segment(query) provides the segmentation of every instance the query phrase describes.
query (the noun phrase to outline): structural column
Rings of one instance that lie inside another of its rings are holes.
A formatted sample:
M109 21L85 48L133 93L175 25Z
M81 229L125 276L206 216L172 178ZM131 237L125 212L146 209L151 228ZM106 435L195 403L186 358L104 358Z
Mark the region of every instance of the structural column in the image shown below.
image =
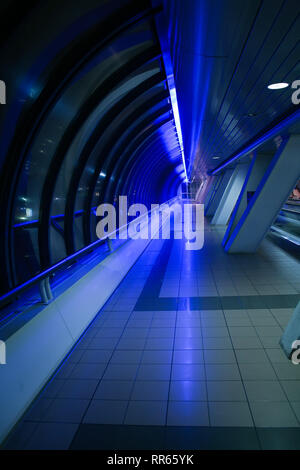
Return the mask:
M295 135L284 139L276 153L273 157L257 155L250 166L248 173L228 228L223 241L223 245L226 251L233 253L244 252L255 252L263 238L266 234L299 178L300 172L300 161L299 157L300 139L300 135Z
M226 232L222 243L224 247L225 246L229 238L240 219L242 215L245 211L251 198L254 194L267 169L273 158L273 154L263 154L255 152L251 157L251 163L244 181L244 183L239 195Z
M222 193L220 201L212 219L211 224L216 225L226 225L234 208L240 193L248 171L249 163L245 163L241 164L238 164L232 173L228 182Z
M207 203L205 200L205 216L213 216L219 204L223 194L229 182L234 170L230 169L225 171L216 178L213 185L211 190L208 194L207 199Z

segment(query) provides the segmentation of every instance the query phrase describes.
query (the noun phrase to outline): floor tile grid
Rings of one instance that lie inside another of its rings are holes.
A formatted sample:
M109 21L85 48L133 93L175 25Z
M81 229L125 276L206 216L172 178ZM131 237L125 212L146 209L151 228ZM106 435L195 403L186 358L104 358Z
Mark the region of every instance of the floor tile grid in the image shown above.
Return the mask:
M170 378L168 392L167 400L166 419L166 423L164 424L168 424L169 414L170 396L171 392L171 388L173 372L174 357L175 345L176 335L178 319L178 310L176 310L176 315L174 332L173 345L172 352L171 363ZM167 267L166 269L165 273L167 271ZM182 264L182 260L181 258L181 262Z
M85 346L87 346L89 342L96 335L100 328L93 328L93 324L98 320L98 325L102 325L110 312L104 308L102 312L101 320L98 315L85 333L81 339L80 344L85 342ZM80 357L77 358L77 361L72 360L72 363L68 364L68 360L74 355L76 349L74 348L60 367L55 375L55 378L63 382L63 377L61 376L62 372L68 365L72 368L80 361ZM59 395L59 388L55 394L54 394L52 399L49 399L49 407L56 397ZM110 301L110 306L114 304L117 299L109 299L108 304ZM79 348L76 352L84 353L84 349L80 350ZM115 349L112 349L111 356L113 355ZM34 425L38 426L39 422L38 420ZM126 323L123 328L126 329ZM107 366L109 365L110 361L108 361ZM130 317L129 315L128 320L129 322ZM27 423L31 423L28 420ZM105 370L102 375L103 377ZM99 382L102 380L100 378ZM97 390L97 387L94 389ZM30 410L27 411L30 413ZM64 370L64 374L66 373Z
M275 366L278 363L272 362L270 358L267 349L264 349L266 352L271 366L277 378L278 384L279 384L284 395L285 396L291 410L295 417L296 422L298 422L299 427L300 425L300 415L297 415L297 414L293 405L290 399L286 390L283 385L283 381L280 377L278 372ZM287 358L287 364L291 366L291 363ZM299 383L300 385L300 373L297 381ZM298 367L297 365L293 366L291 367ZM295 379L290 379L293 380ZM300 396L299 399L300 401Z
M17 436L21 429L22 438L20 449L25 449L36 431L42 422L38 419L30 420L30 414L34 411L35 407L41 403L41 400L48 401L48 405L43 408L45 412L49 409L51 405L58 396L59 392L59 387L55 392L51 394L51 398L47 399L47 391L56 381L60 381L62 386L65 380L61 378L59 378L61 373L74 353L79 351L83 354L85 350L76 350L77 346L85 339L90 329L91 325L90 325L64 360L56 371L51 379L40 392L38 396L26 411L23 419L15 427L8 439L3 443L4 448L10 448L11 438L14 443L14 435L17 434ZM71 363L71 367L81 360L78 357L77 361ZM22 432L23 428L26 428L26 433ZM56 423L48 423L52 425ZM92 323L96 320L97 316ZM29 432L27 429L29 427Z
M257 334L258 338L260 337L258 336ZM250 318L249 321L251 320ZM245 314L245 311L244 312ZM251 322L252 324L252 321ZM277 323L277 322L276 321L276 323ZM246 396L247 396L247 395L246 394Z
M242 283L237 276L238 272L231 273L229 267L227 268L226 277L223 277L216 279L213 287L218 289L219 296L228 294L233 295L258 295L267 294L278 295L286 293L287 294L297 294L300 289L292 289L290 285L286 279L280 281L276 278L276 283L270 279L264 274L262 281L259 285L258 282L257 273L254 278L255 284L250 276L249 278L249 272L245 274L244 263L240 264L240 271L244 271L243 275L244 277ZM170 278L167 277L164 281L162 289L167 291L172 290L172 286L174 287L174 281ZM199 271L193 271L193 281L197 280L199 283L200 275ZM196 296L196 292L185 295L187 296ZM179 289L181 287L177 278L176 285ZM166 293L161 293L160 296L166 296ZM286 285L285 290L282 289ZM198 289L200 286L198 283Z
M260 442L259 436L256 425L257 423L253 414L253 413L247 390L244 382L243 375L241 371L240 364L237 357L236 352L232 338L229 326L227 320L226 315L224 315L225 322L229 333L229 335L233 350L235 356L241 379L242 384L244 389L244 392L247 398L248 407L255 427L257 438ZM277 373L271 361L270 360L268 355L267 355L270 364L278 380L278 382L288 401L286 402L290 403L288 399L288 397L283 388L281 384ZM297 422L299 423L299 421L294 409L290 404L290 407L295 417ZM245 312L249 318L250 322L256 331L257 331L254 324L253 323L251 317ZM266 353L264 346L263 349ZM272 312L270 312L272 315L273 316Z
M109 313L108 311L107 313ZM129 321L129 318L128 319ZM250 319L251 321L251 318ZM177 325L177 322L176 323ZM124 326L124 328L125 328L125 327ZM228 328L228 330L229 330L229 329ZM95 334L96 334L96 333L95 332ZM87 336L88 336L88 335L87 334ZM234 348L233 347L233 349L234 349ZM238 362L237 361L237 363L238 363ZM247 394L246 395L247 397Z
M261 380L261 383L262 382L266 381L266 382L270 381L271 383L276 382L279 386L282 392L285 397L287 403L295 418L295 421L298 422L298 426L300 424L300 420L296 413L292 404L284 387L276 369L273 364L277 364L270 360L269 353L270 349L263 346L262 350L265 352L268 359L268 363L271 367L275 375L276 379L276 381L272 379L267 379ZM269 399L265 401L265 406L269 403L275 404L277 401L275 400L273 401ZM287 358L287 364L291 365L290 364L290 363ZM249 399L247 390L246 389L246 394ZM250 399L249 400L250 405L252 403ZM259 406L260 402L257 402L259 404L255 406ZM257 424L257 420L255 420L256 426ZM248 351L251 353L251 350ZM260 381L259 379L258 382L260 382ZM253 403L252 406L254 406ZM299 378L300 380L300 375Z
M60 390L66 381L75 365L79 363L81 358L84 353L85 349L77 349L78 346L88 339L90 339L97 334L97 328L93 328L94 323L98 320L99 314L98 314L81 337L76 343L72 349L56 371L51 379L41 391L39 395L36 399L27 410L24 417L24 423L35 423L37 427L41 420L30 421L30 416L35 407L39 402L41 400L48 400L48 405L44 409L45 413L49 409L54 400L58 398ZM57 388L56 392L52 393L50 398L47 397L47 390L55 383L59 381L61 386ZM74 355L78 356L77 357L77 361L73 359ZM69 373L67 375L65 369L69 369ZM67 398L70 400L72 398Z
M272 368L277 379L277 382L282 392L286 398L287 403L290 405L290 408L299 424L300 424L300 420L295 411L294 407L291 402L285 389L282 384L282 380L281 380L275 367L274 368L274 363L276 366L276 362L271 360L269 356L269 351L273 349L271 348L266 348L262 342L262 348L266 355L268 359L268 362ZM258 334L257 327L252 319L250 315L248 315L249 320L255 330L260 338L260 335ZM272 310L268 310L270 314L271 314L275 321L281 329L283 332L283 330L277 319L273 314ZM243 380L244 389L245 388L246 395L248 398L248 393L245 387L244 381ZM286 358L286 364L290 365L290 361ZM298 379L300 385L300 374ZM251 350L249 350L250 355L251 354ZM250 399L249 401L249 405L251 403ZM269 380L265 379L263 379L267 381ZM235 349L234 347L234 351L235 353ZM281 351L281 349L278 350ZM239 360L238 363L239 365ZM300 401L300 396L299 399ZM276 402L271 402L274 403Z
M251 408L246 389L241 372L238 360L236 354L234 346L230 332L226 318L223 311L223 314L225 322L228 332L232 348L235 358L240 377L245 395L247 399L247 403L248 407L251 417L252 421L258 441L259 442L258 434L256 428L253 414Z
M138 374L138 370L137 369L136 376ZM174 331L174 338L175 336L175 329ZM173 348L174 346L174 340L173 342ZM126 420L126 414L124 419ZM169 380L169 385L171 383ZM150 327L149 330L150 332ZM173 350L174 352L174 349Z
M209 399L209 394L208 390L207 377L207 371L206 366L207 368L205 357L203 357L204 370L205 378L205 386L207 399L208 401ZM212 425L211 420L211 415L210 410L209 401L207 403L208 418L209 424L210 427ZM201 334L201 344L203 349L203 355L204 353L204 345L203 334ZM200 321L201 333L203 332L202 316L200 313Z
M75 424L79 424L83 422L85 416L89 406L93 399L97 389L110 363L110 359L111 359L117 347L118 342L114 348L110 352L110 357L102 374L101 378L97 380L97 384L94 392L89 400L89 403L86 408L85 412L81 418L80 423ZM68 364L66 360L56 372L53 379L56 380L60 380L65 383L64 378L67 378L72 381L68 373L67 377L61 377L61 373ZM56 393L53 394L53 398L49 400L49 404L48 409L55 400L59 398L60 389L58 389ZM31 408L25 413L29 415L29 419L26 419L25 415L25 422L30 422L30 416ZM76 364L79 364L80 359L77 360L79 361L69 364L74 368ZM74 400L74 402L78 399L74 398L68 397L69 402L70 401ZM92 330L92 325L90 325L86 333ZM42 420L36 420L40 423L42 422L46 423L48 421ZM75 352L75 349L71 351L71 352L68 358ZM120 335L118 343L120 341L123 335ZM43 390L41 393L41 397L43 397ZM95 334L97 333L97 329L95 329ZM47 386L48 386L52 383L48 383ZM130 316L127 320L129 321ZM84 353L84 350L81 351ZM75 378L74 381L75 384ZM47 411L47 409L44 410ZM125 330L125 325L124 328Z
M132 400L134 388L136 383L139 372L143 359L143 354L145 350L146 349L144 349L141 355L140 360L138 363L138 364L135 376L133 381L131 390L126 408L124 415L123 422L122 424L125 424L128 413L129 406ZM146 347L147 340L149 337L154 318L154 314L153 313L151 320L145 340L145 345Z
M296 272L299 272L299 268L296 260L292 257L288 257L287 253L276 246L276 247L267 239L265 239L262 244L260 249L255 258L241 257L240 265L242 269L254 286L259 283L259 278L263 273L262 280L262 284L270 284L270 281L266 282L274 273L274 268L271 268L271 265L277 257L280 261L280 269L276 276L282 276L283 272L284 271L284 277L288 276L289 279L285 281L294 280ZM260 274L258 271L260 265L264 268L265 272ZM283 270L282 264L283 260L287 266L286 270ZM295 274L291 274L291 270L295 270Z
M161 273L161 278L158 279L155 275L155 265L154 270L150 272L145 288L146 289L148 288L149 284L154 283L155 287L154 289L159 293L162 287L163 282L167 268L168 261L171 250L171 244L167 241L162 247L163 256L161 257L160 262L166 261L164 265L163 271ZM168 392L166 404L166 411L165 415L164 424L167 424L168 415L170 391L172 374L173 362L175 342L176 335L177 315L177 311L176 311L174 331L173 337L172 348L171 365L169 379ZM128 410L129 405L132 397L133 389L132 390L129 399L126 411L123 422L125 425L127 416ZM148 332L148 336L149 338L150 329L153 323L153 316ZM136 377L138 376L138 372L142 361L142 356L138 368ZM167 251L163 249L167 247ZM180 262L182 262L182 258L180 258Z
M93 321L89 326L75 346L70 352L58 369L55 373L53 380L61 380L63 386L64 378L67 378L61 375L63 370L68 366L70 366L70 369L74 368L76 364L78 364L80 360L80 357L74 362L68 364L68 361L76 351L80 351L83 355L85 348L81 350L75 349L81 344L86 343L87 346L89 342L95 336L100 328L96 328L94 325L98 320L98 324L102 325L110 312L111 311L104 309L109 303L111 308L118 301L114 297L116 293L114 293L112 297L108 301L104 307L97 315ZM94 394L90 400L89 404L91 403L98 387L98 386L102 379L113 355L122 336L121 334L118 342L115 347L111 352L111 356L107 363L105 370L103 372L102 376L99 380L95 390ZM59 393L59 389L57 389L57 392L53 394L53 398L49 399L49 403L47 407L45 407L45 413L56 398L58 398ZM25 417L24 423L35 424L35 428L42 423L47 423L47 421L39 421L41 420L34 421L26 420L26 416ZM25 414L30 416L31 409L36 405L36 400ZM131 315L130 315L127 320L126 324L124 326L123 331L124 331L130 319ZM82 417L81 424L88 409L89 405L88 405L84 414ZM34 431L34 429L28 438L28 441L32 435ZM41 393L41 398L43 395L43 390ZM68 400L72 400L72 398L68 398ZM50 384L48 383L46 389ZM55 424L51 422L50 424Z
M102 377L99 381L94 393L90 400L90 402L89 407L95 398L96 392L101 381L105 374L105 372L108 368L111 362L111 360L113 356L116 351L119 344L122 338L123 334L126 329L134 311L135 310L132 310L130 315L127 320L126 324L124 325L123 332L120 336L118 341L115 346L115 347L112 352L111 356L102 375ZM131 401L131 399L138 374L142 362L143 354L142 352L140 360L138 364L134 380L132 381L132 385L130 395L129 397L124 415L123 423L125 422L128 411L128 408ZM148 326L148 331L147 336L145 339L145 345L150 333L150 331L153 320L154 315L152 314L151 322L149 328ZM82 418L81 422L83 422L87 414L89 408L88 406ZM155 256L155 260L153 260L151 264L153 269L153 267L155 263L156 258ZM150 272L151 274L152 268L146 279L146 283L148 280L149 276ZM122 282L120 287L122 288ZM136 269L136 266L133 267Z
M125 331L127 326L131 319L134 310L132 310L123 329L123 333L120 336L118 341L115 346L115 347L112 351L111 357L107 363L106 367L100 380L99 381L94 393L90 400L90 402L89 407L95 398L96 392L101 381L109 367L110 363L111 365L111 360L119 345L122 339L123 334ZM138 364L138 366L136 372L135 379L136 379L138 372L142 360L142 356L141 354L141 358ZM126 407L126 411L124 415L124 418L123 423L124 421L127 413L130 400L130 397L129 399ZM135 381L136 380L133 380L130 395L131 398L133 392ZM88 406L83 417L82 418L81 422L83 422L87 414L89 408ZM150 327L149 326L147 337L148 337L150 331ZM151 323L152 324L153 319L153 315L152 314Z
M246 396L247 396L247 395L246 394Z

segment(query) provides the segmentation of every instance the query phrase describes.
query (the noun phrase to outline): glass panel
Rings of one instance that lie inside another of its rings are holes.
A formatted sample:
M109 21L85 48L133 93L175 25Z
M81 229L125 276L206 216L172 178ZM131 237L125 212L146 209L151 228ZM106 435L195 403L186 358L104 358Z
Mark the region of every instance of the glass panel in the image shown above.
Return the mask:
M156 111L162 108L167 104L167 100L165 100L160 103L154 106L149 110L141 115L138 119L127 128L125 133L121 136L119 140L107 156L103 158L103 165L101 170L99 176L93 195L92 207L96 207L102 202L116 202L114 197L109 197L109 192L104 201L104 188L106 188L107 182L107 178L109 178L109 184L113 184L115 180L115 172L118 166L116 165L114 166L112 174L108 174L109 164L115 152L124 151L127 147L122 148L123 144L125 144L125 140L128 136L131 131L133 131L138 124L145 120L146 117ZM97 149L94 156L95 159L98 159L101 154L101 149ZM92 233L92 238L96 240L96 234L93 226L91 227ZM162 118L158 118L157 123L160 119Z
M47 119L38 133L28 154L17 187L13 220L15 225L39 219L41 195L44 183L53 157L59 143L69 124L87 98L106 78L129 60L153 44L153 36L150 24L146 21L136 25L111 42L74 80L69 88L49 113ZM108 99L95 113L86 125L76 137L66 156L59 178L56 185L51 217L64 214L65 199L71 174L94 119L114 102ZM27 278L36 272L36 266L39 262L36 230L26 230L19 231L14 243L15 251L20 258L20 246L23 246L23 255L35 260L28 272ZM51 225L50 234L52 260L53 264L65 256L65 250L62 233ZM111 100L117 99L113 94ZM125 94L125 89L120 92Z

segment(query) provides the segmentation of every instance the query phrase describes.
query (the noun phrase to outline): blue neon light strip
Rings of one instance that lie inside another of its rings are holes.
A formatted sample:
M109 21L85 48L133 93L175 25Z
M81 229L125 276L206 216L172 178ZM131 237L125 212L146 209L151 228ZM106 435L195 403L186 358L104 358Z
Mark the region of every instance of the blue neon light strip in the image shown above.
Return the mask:
M173 81L173 85L171 89L170 84L169 85L170 95L173 113L175 124L176 129L181 152L182 159L186 181L188 181L188 180L185 157L183 145L183 141L181 128L179 112L177 97L176 90L174 82L174 78Z
M170 51L170 47L166 33L168 30L165 23L165 18L163 14L155 15L155 21L160 43L163 61L163 64L165 69L168 87L169 90L174 119L180 148L185 177L187 182L189 181L187 172L185 156L184 151L182 134L176 90L174 78L174 74L171 56ZM153 7L160 7L160 0L152 0Z

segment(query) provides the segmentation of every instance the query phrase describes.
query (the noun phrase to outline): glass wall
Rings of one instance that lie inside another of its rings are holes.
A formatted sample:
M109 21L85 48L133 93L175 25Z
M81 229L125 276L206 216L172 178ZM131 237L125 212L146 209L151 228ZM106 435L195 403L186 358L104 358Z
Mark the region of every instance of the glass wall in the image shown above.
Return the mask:
M5 220L7 237L1 241L2 253L6 252L3 273L3 292L31 278L42 270L84 247L96 239L96 206L103 202L117 203L119 194L127 194L131 202L160 202L175 195L182 178L175 170L181 162L180 151L176 137L167 84L154 22L151 3L145 0L115 2L114 10L111 2L103 2L100 16L97 2L90 2L90 10L77 22L63 26L64 19L60 18L58 37L49 34L48 55L35 45L36 54L30 55L30 66L24 73L24 83L30 75L31 101L19 100L20 123L11 139L6 158L15 160L15 167L11 164L5 175L9 189L8 204ZM98 16L94 18L92 12L96 7ZM14 146L21 149L12 154ZM46 0L44 8L51 8Z

